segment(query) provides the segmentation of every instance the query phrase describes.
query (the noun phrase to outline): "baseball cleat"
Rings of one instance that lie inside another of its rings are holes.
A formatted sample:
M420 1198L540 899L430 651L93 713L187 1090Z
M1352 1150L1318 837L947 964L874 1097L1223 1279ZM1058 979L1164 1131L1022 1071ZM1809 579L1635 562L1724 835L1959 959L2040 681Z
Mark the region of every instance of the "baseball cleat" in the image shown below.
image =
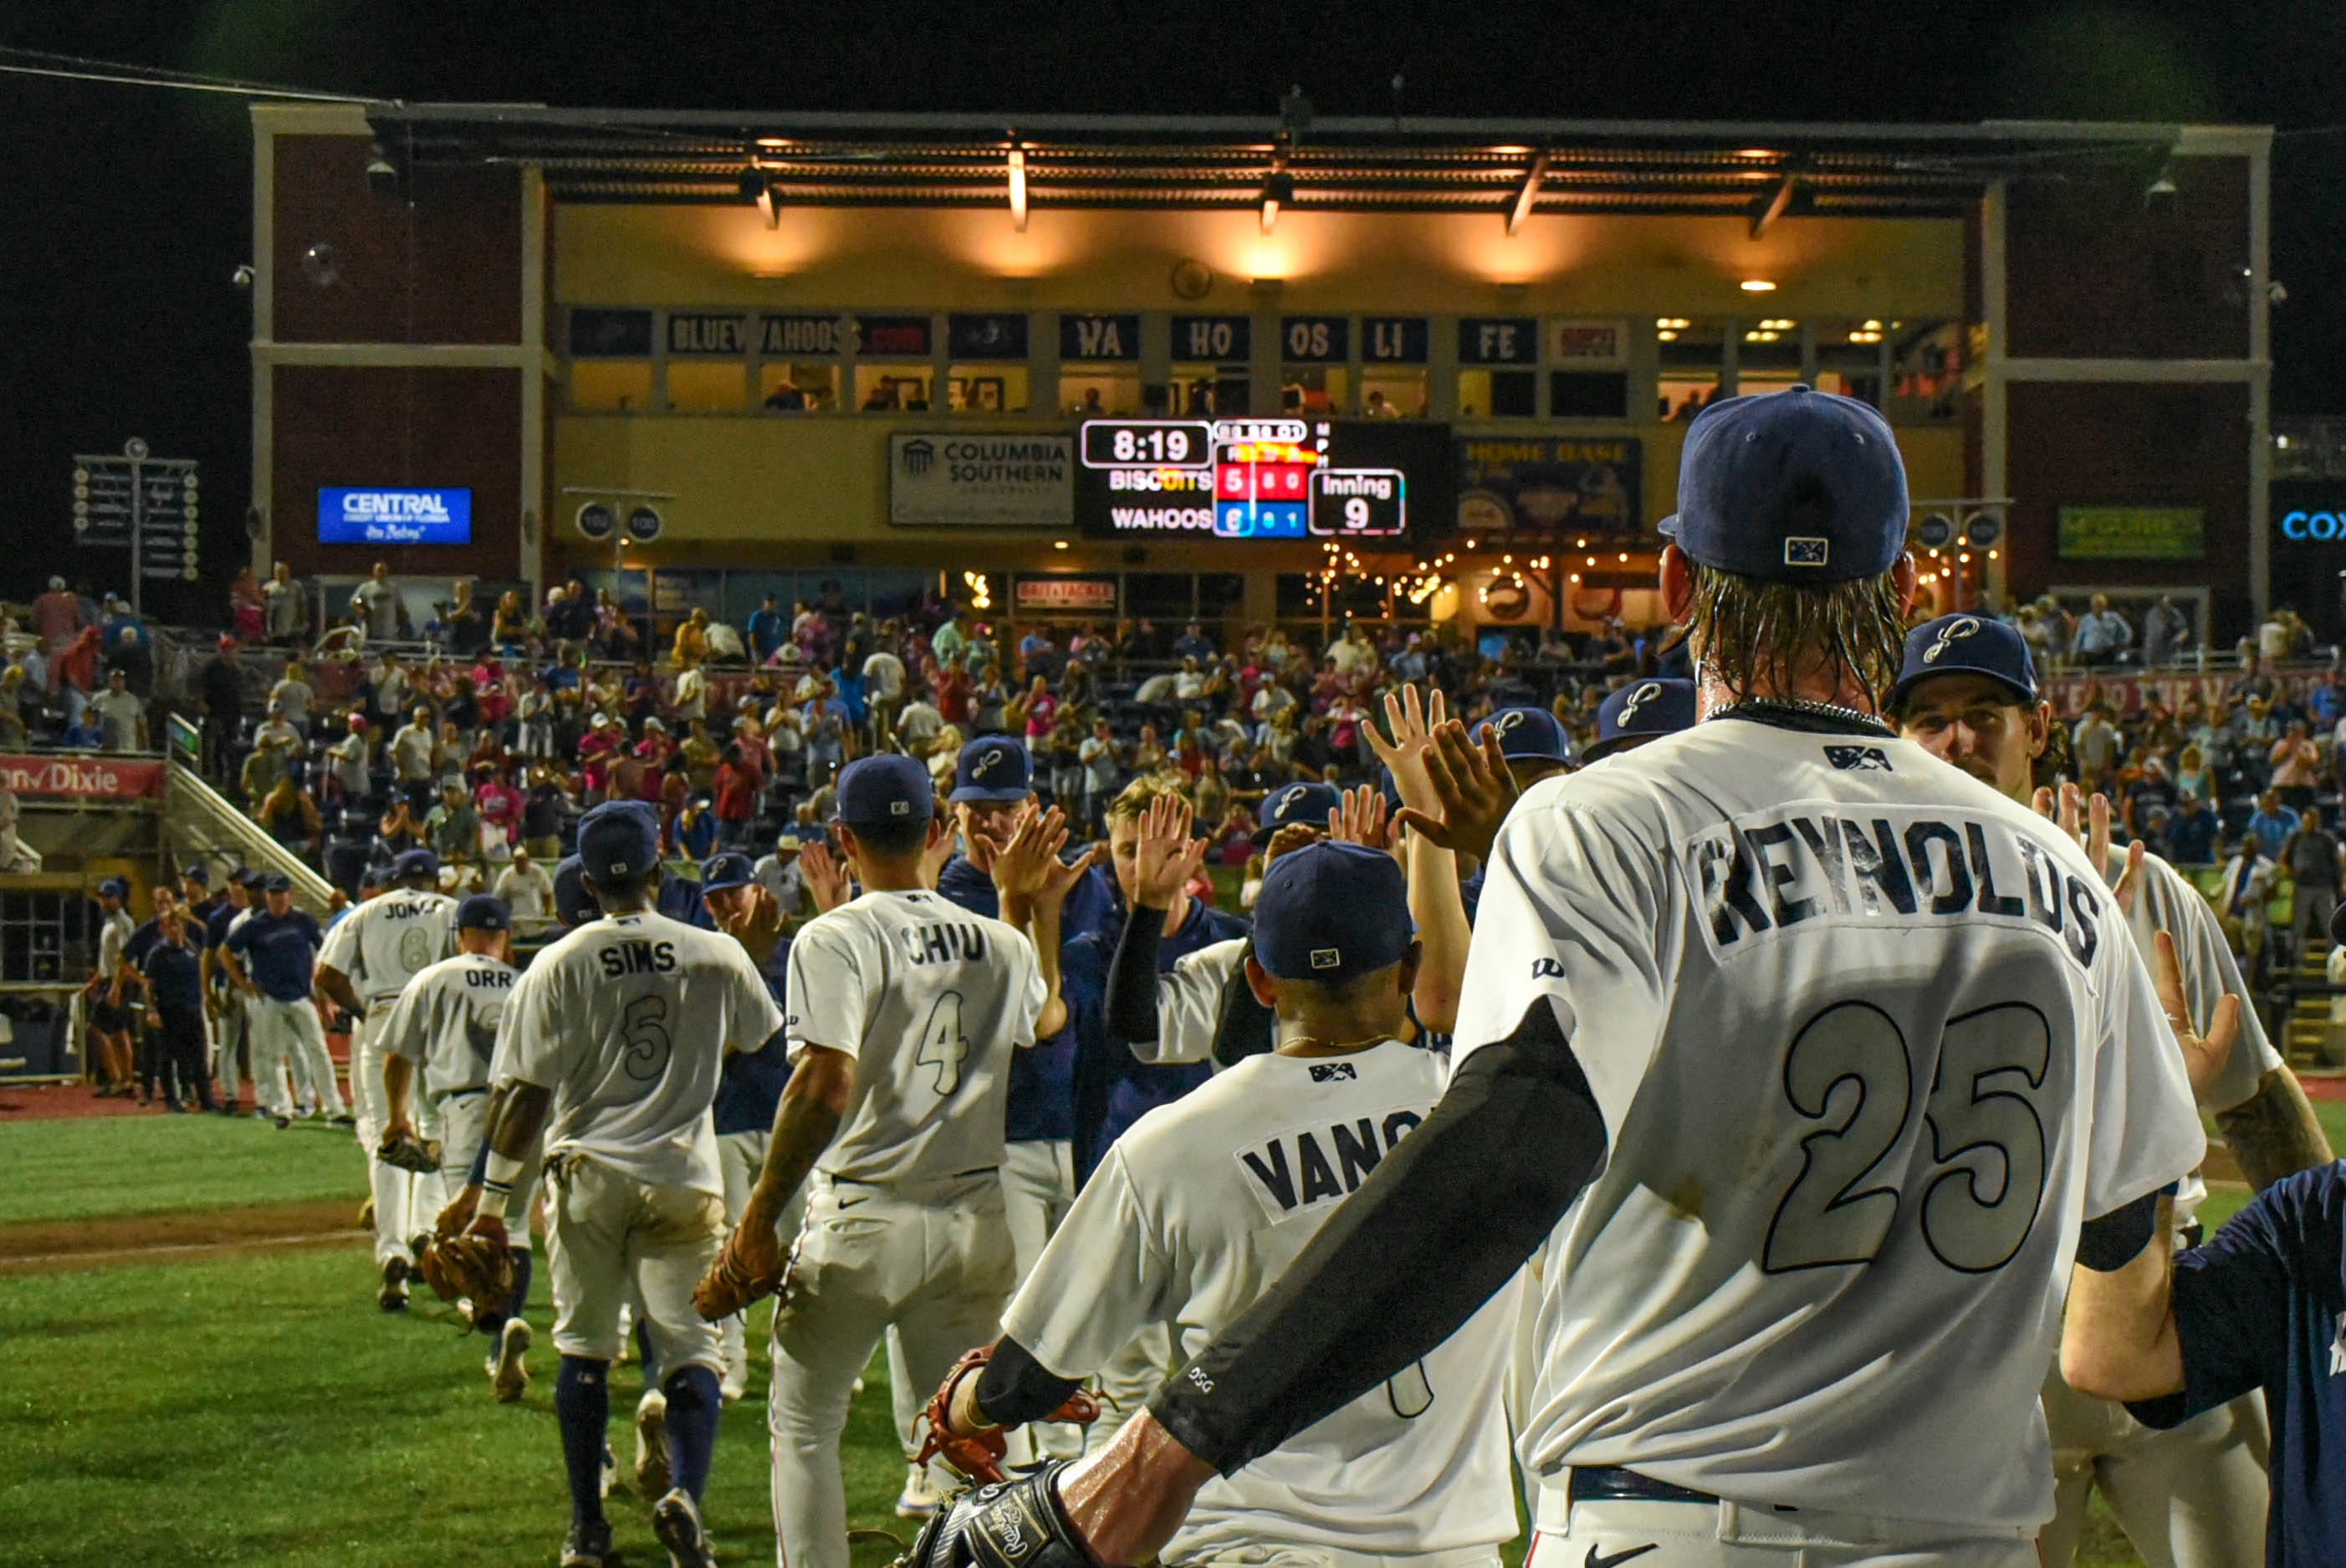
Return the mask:
M372 1231L374 1224L374 1200L371 1195L363 1203L360 1208L356 1221L356 1228L364 1231Z
M617 1479L617 1469L615 1456L607 1441L603 1449L601 1461L598 1495L607 1500Z
M533 1342L533 1332L528 1324L518 1317L507 1320L501 1330L499 1347L490 1367L491 1378L498 1402L517 1402L522 1399L530 1380L525 1356Z
M936 1512L940 1500L924 1464L912 1464L908 1468L906 1483L895 1505L895 1512L899 1517L909 1519L926 1519Z
M407 1308L409 1297L407 1282L413 1271L404 1257L395 1255L383 1260L381 1268L381 1285L378 1294L378 1306L384 1312L403 1311Z
M668 1490L655 1505L653 1518L655 1535L670 1554L672 1568L713 1568L714 1559L707 1542L697 1506L689 1494L681 1488Z
M635 1419L637 1448L633 1474L637 1495L645 1498L658 1498L669 1491L668 1456L665 1435L666 1395L656 1390L646 1392L638 1407Z
M560 1559L560 1568L601 1568L613 1555L612 1535L608 1522L599 1520L590 1524L575 1524L566 1538Z

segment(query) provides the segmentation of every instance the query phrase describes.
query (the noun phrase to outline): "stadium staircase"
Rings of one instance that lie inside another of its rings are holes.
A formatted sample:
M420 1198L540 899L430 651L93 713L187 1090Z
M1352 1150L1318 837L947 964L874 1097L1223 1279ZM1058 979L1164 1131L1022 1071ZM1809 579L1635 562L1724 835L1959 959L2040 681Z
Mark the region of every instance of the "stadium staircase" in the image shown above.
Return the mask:
M218 871L239 865L287 875L292 882L295 906L322 921L331 910L334 890L321 874L277 841L202 779L195 769L175 757L168 763L164 814L166 844L179 865L201 861Z

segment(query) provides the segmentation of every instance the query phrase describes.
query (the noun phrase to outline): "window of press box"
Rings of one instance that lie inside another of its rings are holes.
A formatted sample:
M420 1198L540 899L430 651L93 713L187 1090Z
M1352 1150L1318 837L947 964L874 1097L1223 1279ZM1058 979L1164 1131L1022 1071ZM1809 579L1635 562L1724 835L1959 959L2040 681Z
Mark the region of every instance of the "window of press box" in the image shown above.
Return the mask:
M1738 322L1738 394L1741 395L1785 390L1802 379L1804 368L1800 322L1790 317L1764 317Z
M1628 378L1627 371L1556 371L1549 372L1551 418L1617 421L1628 417Z
M1726 322L1665 315L1656 319L1655 334L1658 369L1657 417L1664 421L1689 420L1717 394L1724 360Z
M1822 318L1813 324L1815 388L1881 406L1884 383L1882 366L1887 351L1887 321L1878 318Z
M1211 630L1213 622L1235 616L1242 613L1247 578L1243 573L1203 573L1197 576L1198 612Z
M1124 576L1124 615L1135 618L1154 621L1161 640L1169 645L1170 640L1197 611L1197 578L1190 573L1132 572Z
M999 363L977 366L951 366L948 382L949 406L953 411L978 412L1025 412L1028 405L1028 370L1023 365Z
M574 361L569 368L568 407L578 412L642 412L649 408L652 395L652 364L648 361Z
M1907 319L1888 321L1884 329L1893 353L1884 412L1893 423L1943 423L1960 418L1962 384L1968 356L1966 325L1960 321Z
M748 382L743 365L739 361L670 361L667 367L666 390L668 409L688 412L740 412L746 404Z
M1250 389L1245 366L1214 366L1201 363L1171 366L1167 413L1178 416L1199 415L1244 416L1250 412Z
M1280 412L1312 417L1328 417L1350 412L1348 399L1349 373L1343 366L1315 365L1283 365L1281 374Z
M835 411L839 405L838 390L842 372L840 366L824 361L801 363L767 363L760 366L759 392L761 406L765 411L780 412Z
M1086 418L1135 415L1143 411L1143 393L1137 371L1104 371L1093 366L1072 362L1062 366L1059 382L1060 403L1066 413Z
M933 372L929 365L918 363L861 362L854 366L854 386L857 410L868 412L925 412L931 407L930 390Z
M1458 414L1461 419L1491 418L1531 418L1536 416L1536 372L1527 370L1501 370L1470 369L1458 372Z
M1428 413L1429 386L1427 372L1422 368L1386 366L1363 370L1362 413L1368 418L1423 418Z

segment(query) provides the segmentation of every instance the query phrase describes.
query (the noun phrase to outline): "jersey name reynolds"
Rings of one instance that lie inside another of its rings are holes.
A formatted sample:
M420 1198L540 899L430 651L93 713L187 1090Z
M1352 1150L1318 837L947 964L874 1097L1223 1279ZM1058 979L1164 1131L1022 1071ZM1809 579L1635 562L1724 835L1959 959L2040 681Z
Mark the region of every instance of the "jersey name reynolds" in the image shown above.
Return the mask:
M1705 936L1720 956L1749 947L1753 940L1808 923L1914 922L1986 918L2037 927L2059 936L2074 962L2089 965L2100 939L2101 891L2055 860L2043 846L2004 821L1892 809L1844 817L1821 806L1760 811L1695 836L1685 850L1687 870L1698 898Z

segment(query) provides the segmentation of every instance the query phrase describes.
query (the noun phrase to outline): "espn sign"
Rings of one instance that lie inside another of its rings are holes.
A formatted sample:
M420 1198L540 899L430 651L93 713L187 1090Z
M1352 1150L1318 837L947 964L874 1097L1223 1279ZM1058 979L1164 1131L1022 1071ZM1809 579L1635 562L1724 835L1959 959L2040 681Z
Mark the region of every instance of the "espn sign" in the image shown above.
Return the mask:
M46 757L0 754L0 785L21 796L129 801L159 797L163 793L164 766L159 760L97 757L83 755Z
M1071 612L1112 615L1117 611L1118 585L1114 579L1071 577L1020 577L1015 582L1013 606L1016 612Z

